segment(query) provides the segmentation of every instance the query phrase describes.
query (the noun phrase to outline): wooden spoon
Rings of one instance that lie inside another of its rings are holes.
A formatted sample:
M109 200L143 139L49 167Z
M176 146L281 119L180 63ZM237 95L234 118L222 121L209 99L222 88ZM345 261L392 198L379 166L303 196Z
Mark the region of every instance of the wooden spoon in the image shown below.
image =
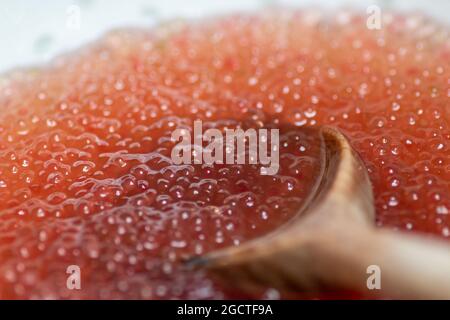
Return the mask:
M359 157L352 149L346 138L337 129L323 128L320 133L325 147L323 166L319 187L313 192L309 201L298 213L294 219L284 227L263 237L249 241L240 246L223 249L189 261L190 266L205 268L215 276L236 287L248 292L254 292L263 286L267 286L292 292L318 292L325 287L349 289L366 295L376 293L383 297L421 299L450 299L450 247L446 242L421 235L413 235L404 232L380 229L375 227L373 196L370 182L365 166Z

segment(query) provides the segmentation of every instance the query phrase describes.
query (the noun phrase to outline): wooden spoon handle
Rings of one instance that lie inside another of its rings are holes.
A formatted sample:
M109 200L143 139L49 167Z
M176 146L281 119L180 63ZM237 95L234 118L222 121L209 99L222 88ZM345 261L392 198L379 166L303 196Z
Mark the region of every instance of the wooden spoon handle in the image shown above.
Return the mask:
M208 269L221 278L232 279L233 284L248 292L256 291L260 286L268 286L291 292L304 292L309 293L326 292L327 288L341 288L358 292L368 297L373 295L384 298L413 299L450 299L450 246L443 241L432 239L422 236L372 228L361 228L359 224L354 228L346 222L341 224L336 220L330 228L320 228L313 237L305 231L301 236L297 235L296 245L292 243L286 245L282 242L273 242L266 252L260 251L255 255L250 252L240 251L229 259L221 257L218 262L207 265ZM373 280L372 274L379 279L380 288L376 286L377 282ZM369 290L370 284L375 284L375 288Z
M388 297L404 299L450 299L450 246L442 241L427 238L424 236L412 235L401 232L371 229L367 230L359 228L352 229L347 225L347 231L328 233L321 237L317 237L311 260L316 262L311 268L322 281L362 292L367 294L381 292L383 297ZM372 274L379 277L379 289L369 290L370 284L377 284L369 279Z

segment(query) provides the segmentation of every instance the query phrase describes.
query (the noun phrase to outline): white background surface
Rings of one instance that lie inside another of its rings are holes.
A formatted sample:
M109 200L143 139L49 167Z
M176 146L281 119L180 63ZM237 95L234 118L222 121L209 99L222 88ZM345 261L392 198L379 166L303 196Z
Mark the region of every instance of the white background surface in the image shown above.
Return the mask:
M433 16L449 25L450 7L450 0L344 0L340 1L330 0L176 0L0 0L0 72L20 66L44 63L57 54L77 47L98 37L109 29L125 26L150 26L161 21L180 17L191 18L196 18L208 15L220 15L232 12L253 10L271 5L287 5L295 7L305 7L316 6L328 9L344 6L358 7L364 10L368 5L376 4L383 8L395 9L403 11L420 11ZM67 26L70 13L69 8L75 5L80 9L80 29L75 29Z

